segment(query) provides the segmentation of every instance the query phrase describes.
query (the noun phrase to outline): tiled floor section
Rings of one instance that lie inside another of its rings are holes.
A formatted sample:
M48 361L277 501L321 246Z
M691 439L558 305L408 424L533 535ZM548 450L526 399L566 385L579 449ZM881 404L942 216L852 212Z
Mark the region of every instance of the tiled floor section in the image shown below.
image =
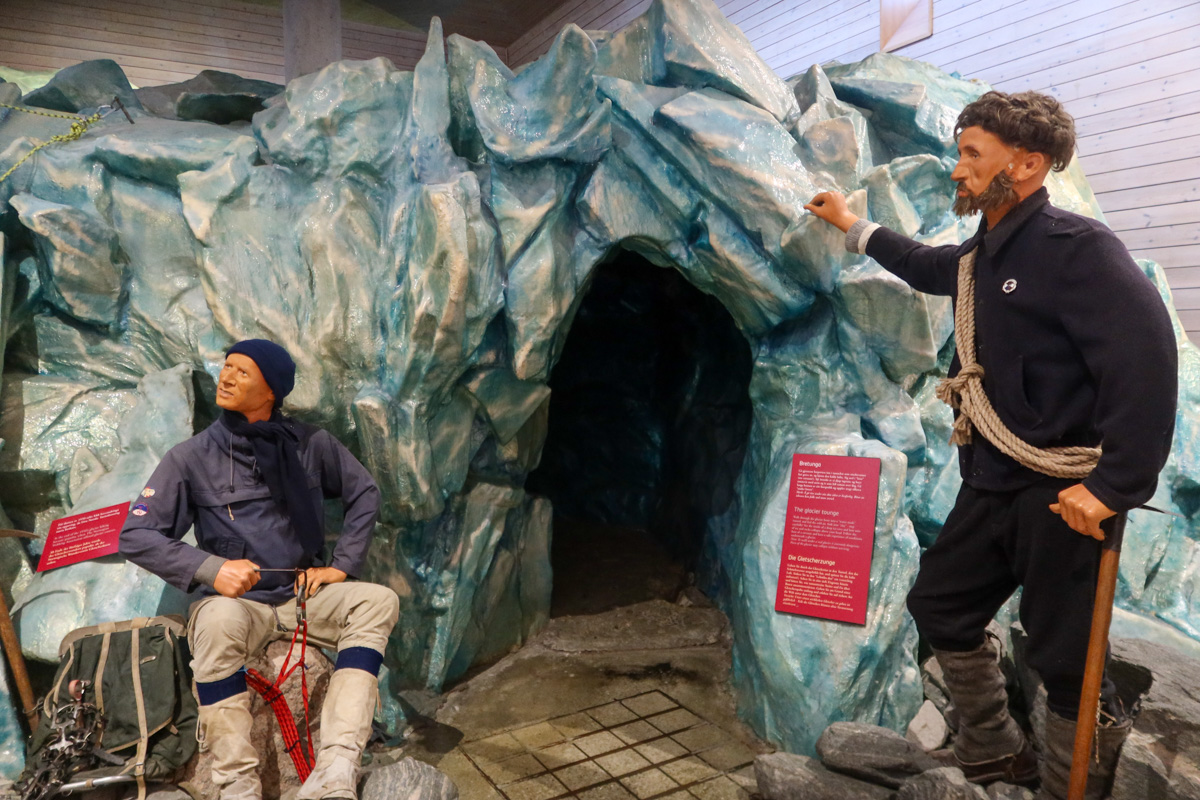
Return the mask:
M555 800L560 797L587 800L745 800L754 789L753 752L734 737L687 710L662 691L655 690L463 744L461 749L508 800Z

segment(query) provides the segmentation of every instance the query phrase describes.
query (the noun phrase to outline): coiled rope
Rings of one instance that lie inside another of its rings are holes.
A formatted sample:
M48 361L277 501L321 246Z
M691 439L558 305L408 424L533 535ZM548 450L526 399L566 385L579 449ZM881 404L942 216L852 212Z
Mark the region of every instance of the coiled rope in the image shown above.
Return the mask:
M1084 479L1097 464L1101 454L1101 448L1080 446L1041 448L1029 444L1014 434L997 415L983 388L984 369L976 360L975 329L975 264L976 250L972 250L960 259L955 317L956 350L961 364L960 372L953 378L942 379L936 390L937 397L959 413L955 421L950 442L957 445L970 444L975 429L1003 452L1024 466L1052 477Z

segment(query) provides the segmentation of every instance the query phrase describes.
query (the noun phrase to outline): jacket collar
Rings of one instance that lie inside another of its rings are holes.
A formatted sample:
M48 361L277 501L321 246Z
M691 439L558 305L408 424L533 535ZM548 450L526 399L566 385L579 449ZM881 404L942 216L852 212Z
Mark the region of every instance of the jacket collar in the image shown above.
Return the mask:
M1003 217L993 230L987 230L986 216L981 221L980 229L982 246L990 256L995 256L1009 239L1035 215L1041 208L1049 203L1048 190L1043 186L1012 209Z

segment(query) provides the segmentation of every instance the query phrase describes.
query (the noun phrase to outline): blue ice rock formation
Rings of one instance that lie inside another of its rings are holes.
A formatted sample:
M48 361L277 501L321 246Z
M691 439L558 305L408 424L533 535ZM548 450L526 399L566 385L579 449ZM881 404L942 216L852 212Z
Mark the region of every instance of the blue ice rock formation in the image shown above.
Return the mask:
M19 704L16 692L9 679L9 669L7 663L0 663L0 786L6 781L15 781L23 769L25 761L24 744L24 732L21 725L17 708Z
M29 656L44 661L57 661L59 641L73 629L111 620L114 610L143 609L151 614L186 614L187 597L117 555L77 563L34 575L14 608L23 649ZM71 499L66 514L82 513L136 498L167 449L191 436L193 400L191 366L181 365L145 376L131 393L133 404L118 424L119 453L109 470L86 445L72 454L68 488Z
M431 28L426 52L413 71L398 71L385 59L337 62L264 100L249 126L162 118L130 102L136 125L110 114L76 141L46 148L0 185L0 232L4 237L0 306L6 369L0 391L0 503L15 521L43 535L56 515L131 500L161 452L215 417L212 389L225 346L246 336L274 338L295 355L300 374L285 411L330 429L369 465L385 503L365 576L399 592L403 613L386 654L385 713L393 726L402 716L396 693L414 685L433 689L524 641L546 621L550 595L551 502L525 488L547 437L551 375L600 268L629 253L644 270L671 269L723 306L753 359L747 391L754 417L743 449L717 454L712 463L741 465L734 496L703 504L700 579L734 621L734 681L742 711L763 737L803 753L831 720L852 719L902 728L920 703L915 631L902 603L921 551L936 535L959 486L948 411L932 394L952 351L952 313L945 299L917 294L868 259L844 251L842 235L801 209L820 188L839 188L858 212L930 244L962 241L977 223L951 215L952 124L961 106L987 89L911 60L882 54L780 80L709 0L658 0L620 32L586 32L568 25L538 62L512 70L486 45ZM879 457L882 471L866 627L780 614L773 610L791 457L799 452ZM1181 402L1176 446L1154 502L1189 519L1133 514L1123 560L1119 604L1200 640L1194 516L1200 508L1200 357L1181 332ZM45 661L70 627L180 608L185 600L134 567L109 559L38 576L10 575L26 654ZM0 170L61 129L63 121L11 111L0 117ZM113 95L126 86L107 64L73 70L56 88L24 98L87 112L89 81ZM1048 182L1055 204L1097 217L1099 210L1077 163ZM647 465L664 458L663 436L647 436L632 457ZM1143 265L1169 301L1161 269ZM687 489L694 499L713 492L702 480Z

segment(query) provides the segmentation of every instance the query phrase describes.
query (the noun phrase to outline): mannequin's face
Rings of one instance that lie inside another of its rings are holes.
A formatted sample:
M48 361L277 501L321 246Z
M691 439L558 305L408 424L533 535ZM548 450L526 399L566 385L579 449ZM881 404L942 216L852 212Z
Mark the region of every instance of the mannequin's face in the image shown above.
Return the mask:
M274 404L275 397L255 362L246 355L239 353L228 354L217 383L216 403L221 408L242 413L251 422L269 418Z
M959 159L951 176L958 184L953 210L960 217L982 212L987 216L989 225L994 225L1009 210L1040 187L1045 178L1047 162L1044 155L1031 153L1020 147L1013 147L1004 143L1001 139L977 126L971 126L960 132L958 141Z

